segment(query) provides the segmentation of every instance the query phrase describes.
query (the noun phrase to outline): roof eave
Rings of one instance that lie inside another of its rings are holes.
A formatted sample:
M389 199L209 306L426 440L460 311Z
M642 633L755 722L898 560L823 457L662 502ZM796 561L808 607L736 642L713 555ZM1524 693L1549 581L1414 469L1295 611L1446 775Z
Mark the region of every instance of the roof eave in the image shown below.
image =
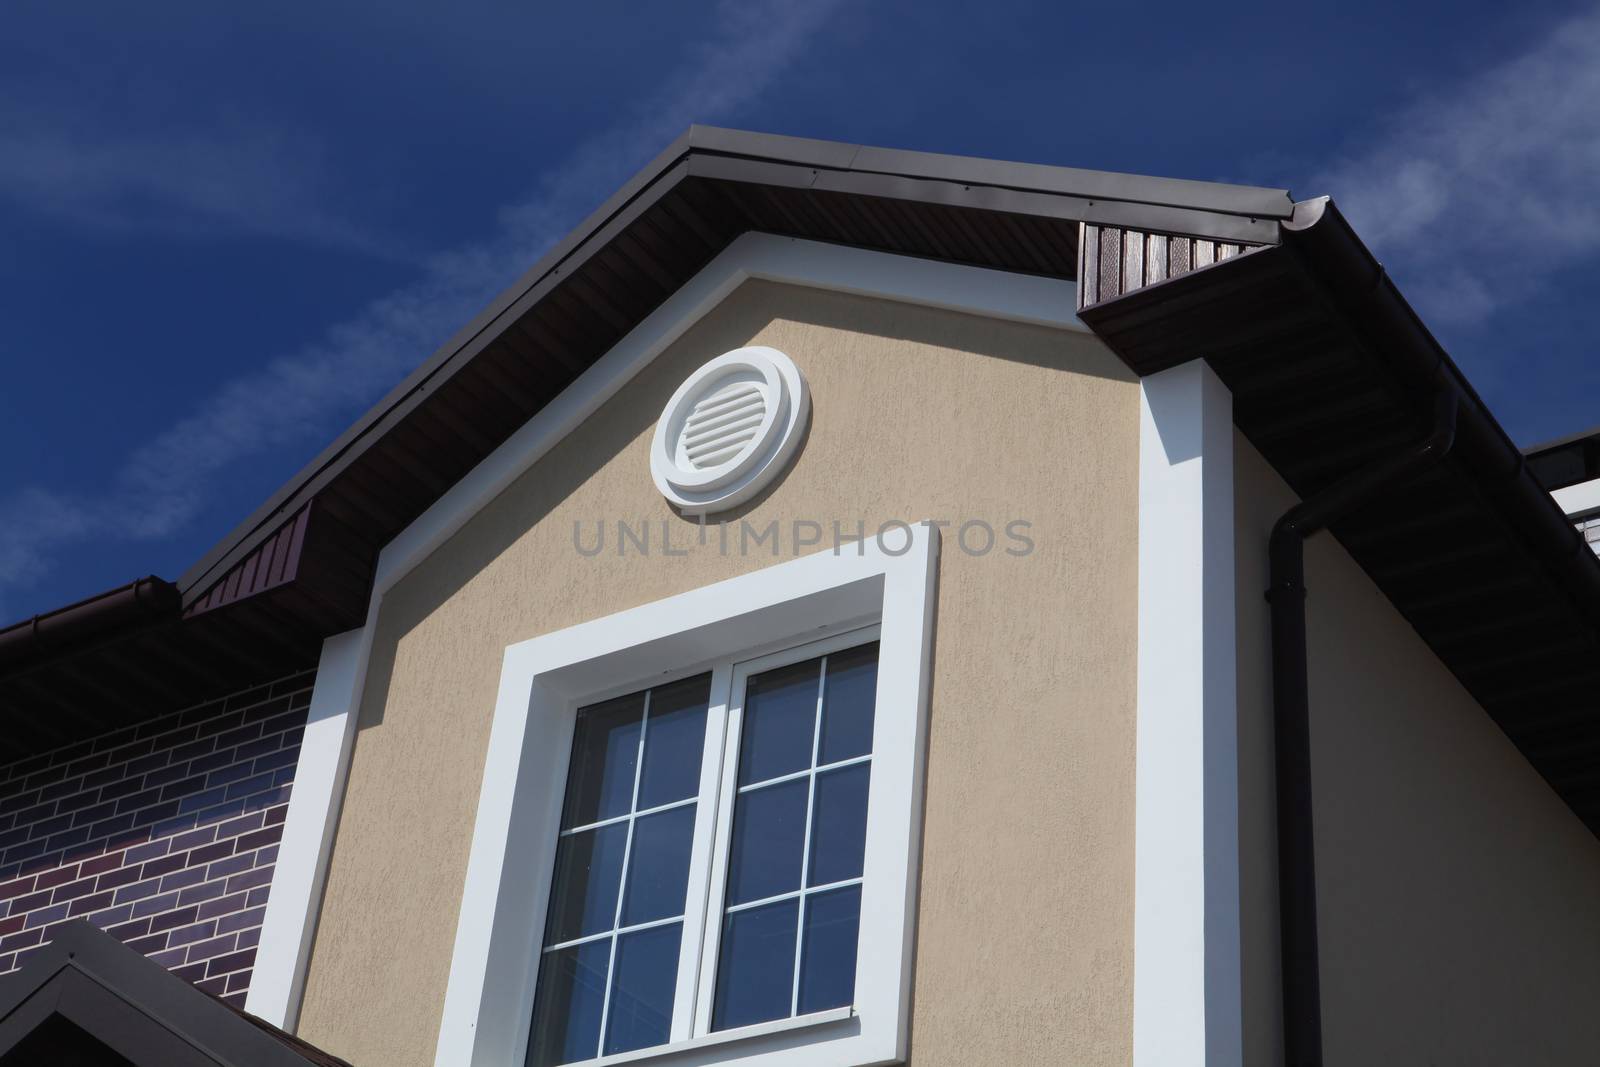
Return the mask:
M1154 231L1204 234L1226 240L1275 243L1280 223L1295 210L1287 191L887 149L693 125L555 245L542 258L190 568L177 580L186 607L203 596L213 583L300 508L370 441L379 436L542 296L564 272L596 252L627 221L692 173L808 187L821 182L840 192L888 198L923 199L1002 212L1140 227Z
M176 1053L186 1062L258 1065L262 1067L350 1067L347 1063L230 1006L195 987L81 918L54 928L50 940L19 969L0 978L0 1059L52 1016L62 1016L141 1067L165 1067Z
M1137 373L1144 375L1196 358L1206 359L1235 393L1235 423L1303 499L1424 434L1431 401L1442 380L1461 395L1455 448L1435 470L1334 525L1333 533L1454 675L1589 827L1600 834L1600 770L1571 753L1600 743L1600 717L1593 698L1600 681L1600 563L1529 468L1525 458L1333 202L1306 201L1283 227L1283 241L1083 308L1080 316Z

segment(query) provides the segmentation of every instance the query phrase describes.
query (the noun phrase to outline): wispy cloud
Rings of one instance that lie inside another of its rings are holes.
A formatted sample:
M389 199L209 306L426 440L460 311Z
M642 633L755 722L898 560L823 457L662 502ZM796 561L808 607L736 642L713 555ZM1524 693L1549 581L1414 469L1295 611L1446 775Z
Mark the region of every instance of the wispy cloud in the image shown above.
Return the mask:
M229 467L283 445L304 445L329 437L350 414L376 399L514 278L623 179L693 121L732 121L772 86L827 21L836 2L793 4L778 0L747 4L731 0L720 9L717 30L685 56L674 75L610 128L600 132L543 175L526 198L502 210L499 231L491 239L431 258L418 281L375 301L317 341L240 378L194 408L196 414L168 428L131 454L101 493L69 495L29 486L0 501L0 594L0 617L5 615L3 595L40 575L74 545L118 539L150 540L170 536L197 520L213 484Z
M1595 256L1600 244L1600 203L1595 196L1600 167L1600 8L1559 24L1528 49L1471 80L1424 99L1383 125L1374 139L1338 163L1316 185L1333 193L1360 231L1397 273L1424 316L1445 326L1474 324L1578 260Z
M250 122L232 122L207 130L144 130L122 126L108 129L74 114L13 110L0 112L0 198L74 227L173 237L208 238L248 235L343 249L387 260L414 259L400 241L365 230L329 207L331 183L320 142L307 135Z

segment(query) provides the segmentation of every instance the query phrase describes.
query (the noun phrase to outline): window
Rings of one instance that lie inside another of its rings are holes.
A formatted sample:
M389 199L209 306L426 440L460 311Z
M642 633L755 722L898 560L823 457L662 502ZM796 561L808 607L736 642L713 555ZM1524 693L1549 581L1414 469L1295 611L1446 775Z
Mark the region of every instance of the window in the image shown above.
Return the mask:
M537 1007L528 1063L544 1067L665 1043L669 1037L680 950L710 682L709 673L578 710L537 991Z
M713 988L710 1016L687 1023L692 1037L853 1005L879 650L874 631L857 631L732 667L726 716L710 716L712 675L708 673L578 708L535 996L529 1067L550 1067L669 1043L675 1012L696 1013L688 984L679 1004L680 975L708 974ZM719 880L709 870L691 871L696 820L709 819ZM731 789L719 790L721 773L702 781L708 727L724 734L709 742L729 753ZM691 916L687 903L691 884L718 903Z
M436 1067L640 1063L690 1067L732 1062L742 1067L854 1067L905 1059L937 531L915 526L903 547L868 544L818 553L513 645L505 652L435 1059Z
M746 674L743 699L730 726L740 738L711 1028L720 1030L847 1006L853 1001L877 668L875 641L809 660Z

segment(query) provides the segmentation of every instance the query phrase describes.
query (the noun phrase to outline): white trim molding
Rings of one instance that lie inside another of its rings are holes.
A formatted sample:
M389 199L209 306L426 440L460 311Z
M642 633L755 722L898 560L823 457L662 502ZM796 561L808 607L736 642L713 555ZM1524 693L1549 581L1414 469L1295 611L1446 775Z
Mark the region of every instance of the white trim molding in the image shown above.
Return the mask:
M307 734L294 796L301 796L301 782L323 782L307 788L325 799L292 801L282 852L315 850L320 859L309 882L302 871L293 887L281 893L277 887L292 882L276 880L248 1010L292 1031L297 1019L306 966L320 909L328 852L320 842L333 834L344 787L374 625L385 593L606 402L670 345L747 280L757 279L930 307L1083 333L1089 332L1077 317L1075 283L751 232L740 236L454 485L380 551L363 638L339 646L357 659L353 667L336 670L327 686L343 691L345 672L351 685L342 713L331 710L325 726ZM338 708L342 701L330 695L320 706ZM336 754L336 766L328 768L321 762L328 753ZM319 668L317 691L324 685Z
M661 678L760 655L876 623L880 645L854 1010L721 1034L675 1024L672 1044L627 1058L692 1067L733 1059L766 1067L854 1067L901 1062L907 1054L912 948L938 536L933 524L920 524L890 546L864 541L781 564L510 646L505 652L435 1059L436 1067L497 1067L522 1062L529 1036L535 982L576 707L596 696ZM722 758L707 741L707 767Z
M1595 510L1600 510L1600 478L1554 490L1551 495L1569 518L1577 518Z
M1207 364L1197 360L1142 379L1140 440L1134 982L1134 1066L1139 1067L1235 1067L1242 1063L1235 590L1234 561L1233 428L1230 393Z
M348 769L370 643L371 626L330 637L323 644L260 938L260 944L245 1003L245 1011L291 1032L297 1025L305 977Z
M757 233L746 233L730 245L463 478L385 547L380 555L377 586L386 588L426 557L632 379L672 343L746 281L756 279L913 304L1087 333L1075 311L1075 283Z

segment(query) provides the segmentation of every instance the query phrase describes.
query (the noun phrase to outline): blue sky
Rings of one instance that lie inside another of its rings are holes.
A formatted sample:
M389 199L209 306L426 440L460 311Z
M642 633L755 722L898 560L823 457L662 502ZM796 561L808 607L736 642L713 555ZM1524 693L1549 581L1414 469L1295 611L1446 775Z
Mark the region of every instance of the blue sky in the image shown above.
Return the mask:
M1269 5L839 2L496 4L71 4L11 0L0 52L0 623L40 612L149 573L175 577L690 121L941 152L1287 187L1298 197L1334 194L1520 444L1600 424L1600 364L1590 354L1600 310L1591 293L1600 242L1600 8L1593 4L1343 3L1319 12Z

